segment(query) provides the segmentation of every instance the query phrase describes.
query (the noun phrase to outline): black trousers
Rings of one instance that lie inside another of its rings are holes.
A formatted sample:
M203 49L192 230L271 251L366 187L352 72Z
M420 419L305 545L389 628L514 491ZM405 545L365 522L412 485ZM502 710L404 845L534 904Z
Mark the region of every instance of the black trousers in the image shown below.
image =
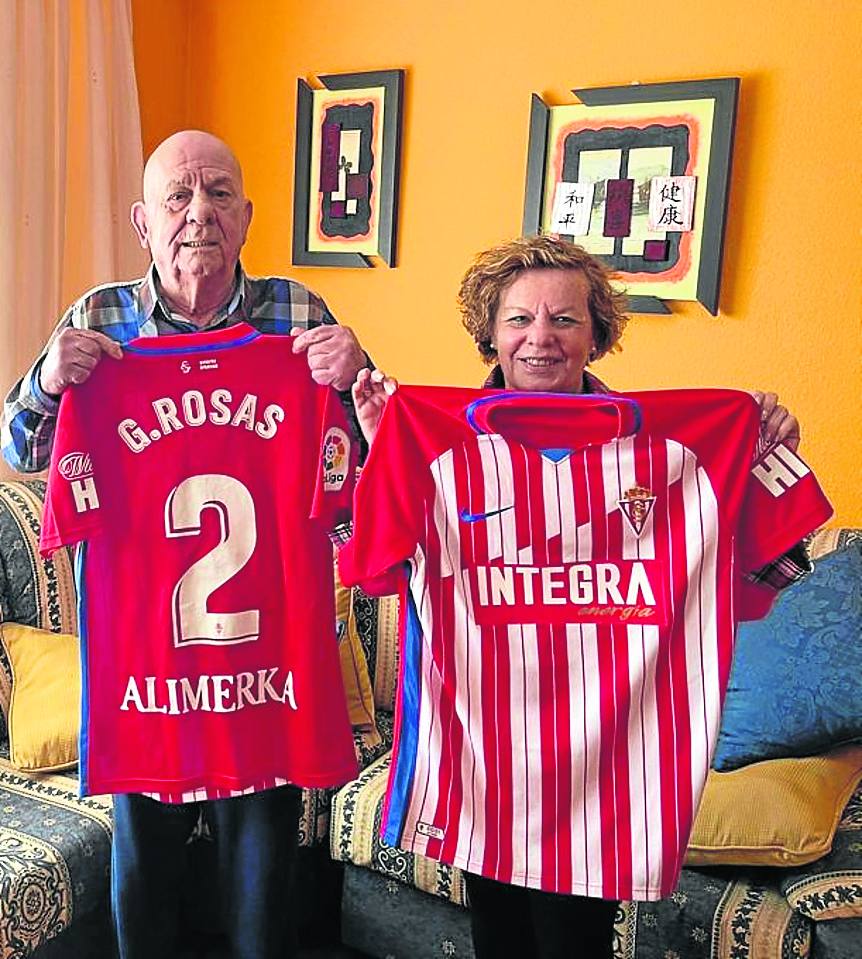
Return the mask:
M172 806L136 794L115 796L111 889L112 906L120 959L171 959L179 954L189 915L216 917L230 944L233 959L290 959L296 955L295 917L291 913L293 875L297 856L301 790L287 786L237 797ZM214 840L213 877L195 872L190 837L201 816Z
M613 927L618 901L548 893L502 883L472 874L464 874L469 898L473 944L477 959L612 959Z

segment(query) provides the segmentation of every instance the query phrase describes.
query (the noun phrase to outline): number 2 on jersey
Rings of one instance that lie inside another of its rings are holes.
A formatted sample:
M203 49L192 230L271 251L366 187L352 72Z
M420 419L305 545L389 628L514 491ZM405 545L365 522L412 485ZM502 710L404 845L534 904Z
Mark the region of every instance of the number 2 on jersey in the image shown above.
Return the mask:
M190 644L229 644L253 641L259 636L259 609L214 613L207 610L208 597L239 572L252 557L256 544L255 506L249 490L235 478L222 474L202 474L189 477L177 485L168 496L165 505L165 531L168 538L200 535L203 511L214 508L219 518L221 534L219 543L189 567L174 587L172 598L172 615L175 646Z

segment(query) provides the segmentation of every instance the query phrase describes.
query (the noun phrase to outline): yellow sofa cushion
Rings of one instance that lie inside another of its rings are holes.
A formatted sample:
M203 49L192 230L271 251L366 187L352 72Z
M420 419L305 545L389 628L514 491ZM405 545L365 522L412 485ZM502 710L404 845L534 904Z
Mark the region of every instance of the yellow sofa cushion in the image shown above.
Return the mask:
M814 757L769 760L724 773L711 770L689 842L685 864L694 866L739 865L790 866L814 861L830 851L837 826L845 806L862 776L862 746L851 744Z
M371 729L375 727L375 707L373 693L366 659L356 627L355 618L352 614L352 590L341 583L336 562L335 569L335 588L336 630L338 638L341 670L350 720L354 727Z
M80 672L78 638L70 634L51 632L13 623L2 623L0 627L0 639L11 666L12 684L8 717L10 760L17 769L29 771L52 771L74 766L78 757L77 745L79 724Z

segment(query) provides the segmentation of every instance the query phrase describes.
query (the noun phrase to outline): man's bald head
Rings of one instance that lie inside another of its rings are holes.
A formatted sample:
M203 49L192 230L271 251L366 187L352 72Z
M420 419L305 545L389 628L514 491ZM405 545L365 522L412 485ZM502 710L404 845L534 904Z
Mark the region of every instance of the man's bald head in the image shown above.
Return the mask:
M252 204L245 198L241 169L235 155L222 140L205 131L187 130L173 134L155 149L146 164L143 180L143 200L133 204L131 212L132 223L142 245L149 248L163 290L174 304L185 304L188 312L195 304L217 302L229 296L235 282L236 269L252 215Z
M243 188L242 171L236 156L226 143L212 134L198 130L184 130L173 134L160 143L149 157L145 166L143 177L143 188L144 202L149 203L154 198L153 194L160 190L166 174L180 167L191 165L203 165L220 167L231 170L240 188Z

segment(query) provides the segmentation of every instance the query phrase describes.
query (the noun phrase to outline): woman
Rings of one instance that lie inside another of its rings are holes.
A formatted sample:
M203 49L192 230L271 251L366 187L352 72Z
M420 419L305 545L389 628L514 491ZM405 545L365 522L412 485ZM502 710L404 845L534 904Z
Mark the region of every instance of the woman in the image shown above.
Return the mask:
M480 254L464 277L458 296L462 317L484 360L495 365L484 385L490 388L567 393L606 393L611 391L585 366L616 348L627 319L623 312L624 295L614 291L604 264L573 243L547 236L514 239ZM477 959L533 956L549 959L576 954L596 958L611 957L616 901L548 893L465 874L470 903L473 938ZM371 443L388 396L398 387L396 382L377 371L362 370L353 389L354 402L365 436ZM770 393L754 393L762 411L762 436L767 443L781 441L794 450L799 443L799 423ZM774 586L786 585L796 577L794 571L782 582L788 568L804 572L806 559L793 551L772 565L783 572L762 571Z
M481 253L463 278L458 299L465 327L470 332L484 361L494 365L484 387L573 393L610 391L596 376L585 369L586 365L617 349L627 318L623 312L624 295L615 292L609 282L612 275L601 262L573 243L550 236L517 238ZM353 388L354 401L367 439L373 438L387 396L397 388L397 382L380 372L362 369ZM763 437L766 442L783 442L794 451L799 445L799 422L779 402L775 393L753 392L762 410Z

